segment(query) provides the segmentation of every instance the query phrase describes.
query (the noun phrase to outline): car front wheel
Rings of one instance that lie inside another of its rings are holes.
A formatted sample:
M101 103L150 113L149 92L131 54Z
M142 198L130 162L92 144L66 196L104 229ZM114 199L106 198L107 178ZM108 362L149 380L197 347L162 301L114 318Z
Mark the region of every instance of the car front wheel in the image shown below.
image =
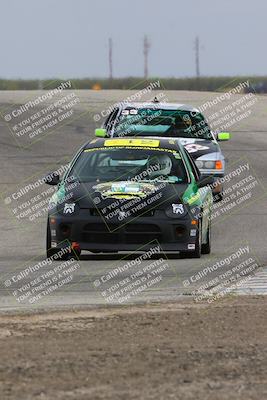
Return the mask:
M199 258L201 257L202 241L202 224L201 220L199 220L197 236L196 240L195 249L194 251L182 252L180 254L181 258Z
M202 254L210 254L211 250L211 221L209 218L209 223L207 233L207 242L203 244L202 243L201 250Z

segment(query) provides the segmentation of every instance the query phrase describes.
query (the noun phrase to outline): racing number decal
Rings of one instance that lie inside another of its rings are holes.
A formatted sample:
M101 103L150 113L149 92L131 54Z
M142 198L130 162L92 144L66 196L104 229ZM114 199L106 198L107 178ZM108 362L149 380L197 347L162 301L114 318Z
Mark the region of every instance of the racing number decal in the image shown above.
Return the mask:
M193 153L199 151L209 149L209 147L197 144L188 144L184 146L189 153Z

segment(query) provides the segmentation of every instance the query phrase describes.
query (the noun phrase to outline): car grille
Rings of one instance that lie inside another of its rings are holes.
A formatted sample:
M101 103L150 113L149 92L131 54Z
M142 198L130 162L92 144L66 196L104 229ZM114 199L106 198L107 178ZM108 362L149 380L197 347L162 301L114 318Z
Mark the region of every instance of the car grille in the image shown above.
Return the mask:
M85 242L98 243L107 243L114 244L118 243L133 244L144 244L149 242L155 240L161 241L162 234L160 229L157 225L151 224L128 224L124 226L117 224L108 224L108 225L101 223L93 223L85 225L83 232L83 239Z
M155 212L155 210L150 210L152 209L147 210L143 210L141 209L131 214L130 218L134 218L139 216L146 217L153 217ZM91 208L90 211L90 215L93 216L99 216L104 217L110 213L112 213L112 210L108 211L107 210L104 214L101 209ZM127 210L126 211L127 213Z

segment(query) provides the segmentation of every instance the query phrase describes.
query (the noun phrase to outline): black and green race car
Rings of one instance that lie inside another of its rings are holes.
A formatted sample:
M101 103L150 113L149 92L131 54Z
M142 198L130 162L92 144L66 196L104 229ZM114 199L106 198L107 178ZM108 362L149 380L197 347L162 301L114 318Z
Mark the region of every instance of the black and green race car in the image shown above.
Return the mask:
M211 188L206 185L212 183L212 178L202 177L191 156L177 140L158 138L133 138L94 139L79 150L62 179L57 175L52 173L47 176L46 182L51 185L57 185L57 190L50 200L47 227L47 257L51 256L63 248L69 246L70 252L74 251L79 255L84 250L94 252L145 251L151 247L151 243L157 243L163 252L177 252L184 256L197 257L210 252L211 210L213 200Z

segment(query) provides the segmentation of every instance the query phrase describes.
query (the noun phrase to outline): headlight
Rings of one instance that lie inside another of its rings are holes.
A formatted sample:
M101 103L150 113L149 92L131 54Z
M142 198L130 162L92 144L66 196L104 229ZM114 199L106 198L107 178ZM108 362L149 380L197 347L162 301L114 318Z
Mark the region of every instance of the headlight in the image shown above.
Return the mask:
M204 168L204 162L199 160L195 160L197 161L195 162L198 168L200 169Z
M168 217L177 218L185 216L187 214L187 210L184 204L178 203L172 203L165 211L165 212Z
M212 161L212 160L203 161L201 160L196 160L196 164L199 169L216 169L218 170L223 169L223 164L221 160Z
M204 168L210 169L214 169L215 167L215 162L213 161L208 161L204 162Z

